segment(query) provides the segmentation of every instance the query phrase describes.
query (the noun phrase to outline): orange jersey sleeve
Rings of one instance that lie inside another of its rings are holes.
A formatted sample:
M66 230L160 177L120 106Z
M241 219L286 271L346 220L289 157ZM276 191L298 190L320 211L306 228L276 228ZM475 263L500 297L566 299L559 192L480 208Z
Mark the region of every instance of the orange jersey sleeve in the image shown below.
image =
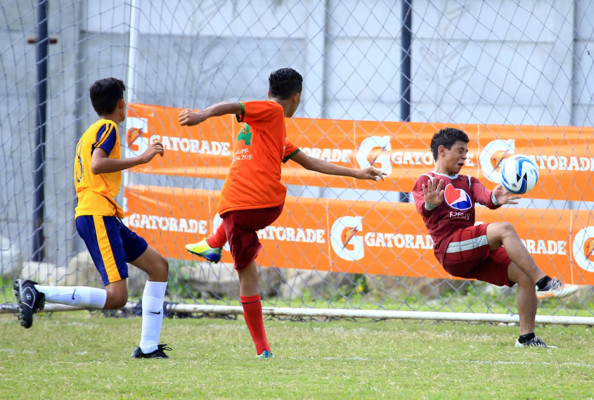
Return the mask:
M232 163L223 186L219 204L219 214L234 210L267 208L275 207L284 203L286 195L286 188L281 181L281 165L287 155L287 142L289 146L289 151L293 153L299 149L286 140L286 133L284 112L282 106L272 101L251 101L242 103L242 114L237 116L238 121L246 123L233 139L233 154Z
M283 157L283 163L285 163L295 154L301 150L296 146L287 140L285 142L285 149Z

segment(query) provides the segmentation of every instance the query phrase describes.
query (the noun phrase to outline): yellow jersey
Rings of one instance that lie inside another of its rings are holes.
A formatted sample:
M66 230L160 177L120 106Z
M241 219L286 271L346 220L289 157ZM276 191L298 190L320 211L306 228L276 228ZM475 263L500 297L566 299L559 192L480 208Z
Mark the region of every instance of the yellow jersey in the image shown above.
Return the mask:
M122 178L122 172L94 174L91 171L91 160L93 152L96 148L100 148L107 152L109 159L121 159L121 149L117 124L111 120L100 119L89 127L82 136L77 145L74 163L74 181L78 202L75 212L75 218L82 215L95 215L124 217L123 210L114 200L120 190Z

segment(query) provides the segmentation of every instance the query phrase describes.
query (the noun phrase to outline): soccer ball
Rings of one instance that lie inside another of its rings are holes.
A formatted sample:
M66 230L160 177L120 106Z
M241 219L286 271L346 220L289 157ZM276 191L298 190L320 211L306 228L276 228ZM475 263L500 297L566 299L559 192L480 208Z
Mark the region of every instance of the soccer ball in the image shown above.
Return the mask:
M523 194L533 189L538 180L538 169L536 165L531 159L524 155L517 154L503 160L500 171L501 173L501 183L508 192L515 194Z

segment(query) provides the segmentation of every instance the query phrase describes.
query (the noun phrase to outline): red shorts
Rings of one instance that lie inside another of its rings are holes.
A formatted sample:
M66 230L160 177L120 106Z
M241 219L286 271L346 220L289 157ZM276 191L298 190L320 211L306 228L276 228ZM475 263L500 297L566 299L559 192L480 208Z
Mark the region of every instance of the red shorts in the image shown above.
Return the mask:
M284 205L271 208L230 211L222 215L223 223L232 256L234 260L234 266L236 270L240 270L248 266L257 256L262 246L257 235L257 231L265 228L274 222L280 215Z
M461 229L453 233L450 239L443 261L444 269L453 276L471 279L475 279L500 286L513 286L515 283L509 280L508 273L508 268L511 260L502 246L492 251L488 244L486 233L488 224L482 224Z

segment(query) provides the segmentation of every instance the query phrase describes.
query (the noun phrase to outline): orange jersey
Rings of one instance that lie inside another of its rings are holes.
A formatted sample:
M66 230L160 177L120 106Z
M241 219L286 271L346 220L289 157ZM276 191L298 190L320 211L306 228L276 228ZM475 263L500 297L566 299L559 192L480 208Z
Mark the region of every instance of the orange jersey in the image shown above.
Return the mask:
M284 113L282 106L274 101L251 101L242 103L242 114L237 115L237 121L246 123L234 139L234 152L231 166L222 189L219 205L219 214L235 210L257 209L274 207L284 204L287 189L281 182L281 164L300 150L287 140Z
M105 150L110 159L121 158L121 150L117 125L112 120L100 119L89 127L78 142L74 164L74 181L78 202L75 212L75 218L82 215L116 216L123 218L124 214L122 209L114 200L120 189L122 178L121 171L111 173L93 174L91 170L91 160L93 151L97 148Z

